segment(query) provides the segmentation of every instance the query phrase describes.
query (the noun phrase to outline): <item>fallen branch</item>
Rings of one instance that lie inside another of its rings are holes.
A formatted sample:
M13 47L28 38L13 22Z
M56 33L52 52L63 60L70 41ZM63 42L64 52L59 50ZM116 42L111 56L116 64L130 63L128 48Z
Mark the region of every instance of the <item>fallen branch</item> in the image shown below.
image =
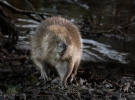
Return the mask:
M90 20L90 22L94 30L96 27L96 22L93 17L91 11L87 9L82 6L77 2L75 1L77 0L73 0L75 4L76 4L83 9L89 12Z
M0 0L0 5L1 5L12 11L14 13L23 14L21 15L26 15L34 20L38 21L39 22L41 21L37 18L36 18L33 16L32 15L36 13L32 11L21 10L9 4L8 2ZM37 13L42 19L46 17L43 16L49 16L47 17L53 16L51 14L43 13L41 13L37 12Z
M133 34L127 34L120 31L121 30L134 24L135 24L135 22L134 21L130 21L130 22L125 23L121 25L117 25L119 26L113 28L109 30L104 31L94 32L89 31L80 29L81 32L83 32L91 34L104 34L113 32L117 31L122 34L126 36L134 36L135 38L135 35Z
M15 44L18 40L18 36L17 31L14 25L11 23L9 15L4 11L3 7L0 6L0 23L1 21L0 26L0 30L1 34L0 35L0 39L2 39L4 43L4 44L9 43ZM6 35L8 35L8 38L7 39L3 36Z
M17 13L21 14L26 15L34 20L38 21L39 23L40 21L40 20L32 16L34 13L35 15L35 11L33 12L34 11L29 11L21 10L17 8L16 8L5 1L0 0L0 4L4 6L10 10L15 13ZM135 23L134 22L132 19L130 22L120 25L116 26L118 27L112 28L109 30L96 32L92 32L85 30L80 29L81 32L85 32L91 34L104 34L112 32L117 31L121 33L122 32L118 31L129 26ZM45 13L40 13L36 12L39 17L40 15L41 19L44 19L44 16L48 16L49 17L53 15ZM132 36L130 35L134 36L135 36L135 35L131 34L125 34L124 32L124 35L128 35ZM83 7L79 5L76 1L74 1L77 5L83 8ZM94 21L92 20L92 22L96 22ZM87 10L86 8L85 10Z
M35 13L39 21L41 21L39 16L33 7L30 3L29 1L25 0L25 1L31 8Z
M5 23L6 26L4 27L8 28L5 30L8 31L8 41L12 41L10 42L15 43L18 41L18 37L17 32L13 24L8 21L7 20L7 19L1 16L0 17L0 18L3 22L0 24ZM4 32L3 34L5 34ZM4 26L4 25L3 24L3 26Z

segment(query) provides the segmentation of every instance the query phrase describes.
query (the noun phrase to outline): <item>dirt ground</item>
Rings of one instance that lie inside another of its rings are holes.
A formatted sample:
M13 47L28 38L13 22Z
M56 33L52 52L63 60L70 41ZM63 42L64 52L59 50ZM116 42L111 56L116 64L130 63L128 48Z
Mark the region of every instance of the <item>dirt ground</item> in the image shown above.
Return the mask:
M18 47L11 47L10 49L6 49L3 47L1 47L0 52L0 100L135 100L135 79L134 81L135 76L134 71L135 69L129 65L124 65L117 63L109 62L105 63L101 62L97 63L87 62L83 62L81 63L81 67L79 68L77 76L76 75L77 82L73 81L72 83L68 79L67 88L60 88L55 81L55 79L57 75L54 71L50 72L50 81L46 83L44 81L40 76L40 73L32 62L30 58L30 51L28 50L21 50L16 48Z

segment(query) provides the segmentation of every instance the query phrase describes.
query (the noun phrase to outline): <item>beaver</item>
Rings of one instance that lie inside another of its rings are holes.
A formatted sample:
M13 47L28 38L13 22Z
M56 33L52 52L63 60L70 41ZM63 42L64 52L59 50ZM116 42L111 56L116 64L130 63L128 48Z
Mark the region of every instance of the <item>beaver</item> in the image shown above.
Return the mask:
M41 76L45 79L43 80L48 81L47 68L48 67L47 64L49 64L54 67L57 71L60 78L59 85L60 86L66 86L66 82L69 77L72 74L74 77L77 73L77 70L81 60L82 52L82 41L80 33L77 27L71 22L64 18L60 17L49 17L51 18L47 18L41 22L41 23L37 28L34 35L32 36L31 41L31 57L34 63L39 69L41 73Z

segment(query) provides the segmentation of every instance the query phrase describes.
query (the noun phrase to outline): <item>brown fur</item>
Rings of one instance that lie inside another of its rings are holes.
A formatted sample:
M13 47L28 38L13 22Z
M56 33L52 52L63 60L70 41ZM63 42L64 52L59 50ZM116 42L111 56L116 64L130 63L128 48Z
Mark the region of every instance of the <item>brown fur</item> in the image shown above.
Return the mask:
M52 18L48 18L41 23L38 27L34 35L31 40L31 55L32 59L37 67L39 68L41 72L41 76L46 80L48 80L47 72L47 68L48 69L46 65L49 64L55 67L60 77L60 80L59 85L61 86L66 85L66 82L71 73L75 76L77 72L78 67L80 63L82 52L82 42L80 34L76 26L69 21L63 18L59 17L50 17Z

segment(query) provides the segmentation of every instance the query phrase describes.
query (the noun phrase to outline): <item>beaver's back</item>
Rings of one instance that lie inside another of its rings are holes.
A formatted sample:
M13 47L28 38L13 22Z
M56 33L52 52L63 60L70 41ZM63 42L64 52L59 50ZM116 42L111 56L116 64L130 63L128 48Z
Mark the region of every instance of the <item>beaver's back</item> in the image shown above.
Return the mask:
M80 51L82 47L82 43L81 39L80 34L77 28L74 24L67 20L63 18L59 17L50 17L52 18L48 18L41 23L37 30L37 33L44 33L45 32L45 28L51 25L58 25L62 27L65 27L68 31L68 35L69 33L72 42L74 46L76 46Z

